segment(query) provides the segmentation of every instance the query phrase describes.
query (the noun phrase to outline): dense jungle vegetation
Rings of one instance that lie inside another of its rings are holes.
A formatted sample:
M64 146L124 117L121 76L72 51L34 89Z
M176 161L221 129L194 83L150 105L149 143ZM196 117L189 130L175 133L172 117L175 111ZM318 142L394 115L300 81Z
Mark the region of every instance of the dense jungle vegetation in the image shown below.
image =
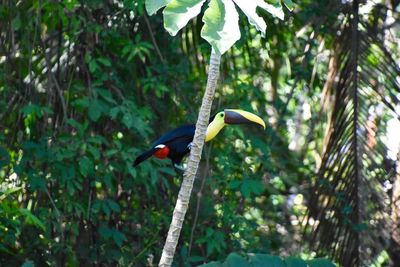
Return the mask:
M219 81L212 110L214 114L226 108L238 108L258 114L268 124L265 131L252 127L227 127L205 147L175 256L175 266L194 266L231 257L256 253L304 258L327 257L340 266L400 266L400 169L399 165L400 109L400 0L394 0L320 0L296 0L292 11L284 9L286 19L280 20L259 9L267 25L266 34L263 38L240 11L241 38L222 58ZM159 260L183 175L167 160L150 159L134 168L134 159L162 134L180 125L195 123L206 84L210 45L199 36L203 24L201 15L194 19L174 38L164 29L162 11L151 17L146 13L144 0L30 0L22 1L0 0L0 266L154 266ZM281 0L267 0L276 4Z

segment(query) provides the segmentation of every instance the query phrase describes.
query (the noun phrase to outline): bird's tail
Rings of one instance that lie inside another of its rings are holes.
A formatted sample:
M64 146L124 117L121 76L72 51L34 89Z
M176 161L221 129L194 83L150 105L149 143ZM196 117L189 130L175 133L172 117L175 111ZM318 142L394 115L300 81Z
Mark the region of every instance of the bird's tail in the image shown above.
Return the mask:
M143 153L136 158L134 162L134 166L136 166L153 155L158 149L159 148L155 148L151 149Z

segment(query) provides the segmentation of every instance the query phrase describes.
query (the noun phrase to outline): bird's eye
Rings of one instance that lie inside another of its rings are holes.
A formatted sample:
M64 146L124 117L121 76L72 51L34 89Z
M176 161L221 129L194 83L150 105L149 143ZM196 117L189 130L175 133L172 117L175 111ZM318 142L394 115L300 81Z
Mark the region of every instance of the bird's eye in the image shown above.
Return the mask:
M220 117L223 117L225 115L222 113L221 112Z

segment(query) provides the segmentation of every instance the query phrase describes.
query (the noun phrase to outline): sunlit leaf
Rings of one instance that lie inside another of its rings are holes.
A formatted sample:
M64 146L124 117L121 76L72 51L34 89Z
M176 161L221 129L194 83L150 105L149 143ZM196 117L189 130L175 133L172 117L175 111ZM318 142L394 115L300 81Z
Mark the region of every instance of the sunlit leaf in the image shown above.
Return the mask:
M173 36L175 36L179 30L183 28L187 24L189 20L197 16L200 12L203 4L206 0L172 0L163 11L164 19L164 26L167 31Z
M146 10L147 12L150 16L154 14L161 8L165 6L170 2L173 0L146 0L145 3Z
M206 40L207 40L217 53L224 54L229 48L233 46L236 41L240 39L240 31L238 21L238 14L232 1L230 0L212 0L209 2L209 6L205 12L203 18L204 25L201 31L201 36Z
M259 16L256 12L256 8L259 7L265 10L274 16L279 18L283 20L284 16L284 14L281 6L277 7L273 5L267 3L263 0L255 0L251 1L241 0L233 0L245 14L247 17L250 23L256 27L256 29L262 33L262 35L265 35L266 28L266 24L263 18Z
M283 0L284 3L287 8L291 11L292 11L294 7L294 2L293 4L292 0Z

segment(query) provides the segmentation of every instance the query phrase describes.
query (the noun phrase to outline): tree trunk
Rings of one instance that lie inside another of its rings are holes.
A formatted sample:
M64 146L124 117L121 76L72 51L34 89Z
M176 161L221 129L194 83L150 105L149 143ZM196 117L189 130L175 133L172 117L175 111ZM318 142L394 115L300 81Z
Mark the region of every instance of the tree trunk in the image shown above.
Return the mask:
M395 264L400 262L400 150L398 154L396 173L395 179L393 185L391 211L391 237L390 244L388 250L389 255L393 263Z
M206 131L209 121L210 112L219 74L220 59L221 55L212 50L210 60L208 77L206 89L203 99L196 125L196 129L186 171L185 172L173 214L173 216L165 243L160 261L158 266L171 266L182 226L187 209L188 209L190 197L193 186L195 176L201 158L201 154L204 143Z

